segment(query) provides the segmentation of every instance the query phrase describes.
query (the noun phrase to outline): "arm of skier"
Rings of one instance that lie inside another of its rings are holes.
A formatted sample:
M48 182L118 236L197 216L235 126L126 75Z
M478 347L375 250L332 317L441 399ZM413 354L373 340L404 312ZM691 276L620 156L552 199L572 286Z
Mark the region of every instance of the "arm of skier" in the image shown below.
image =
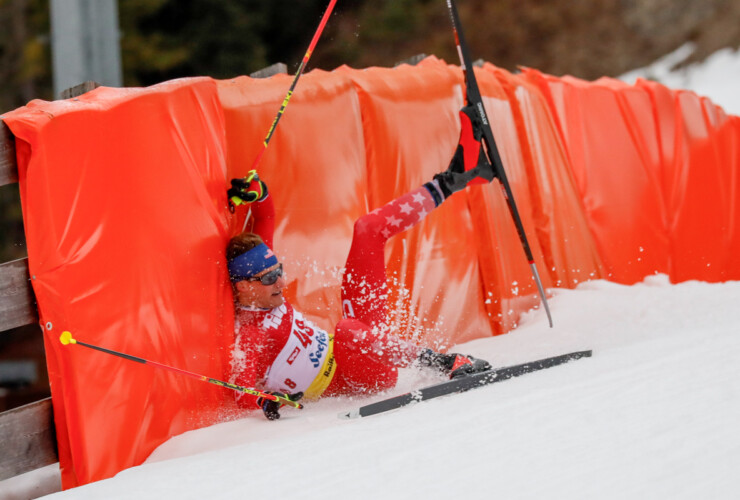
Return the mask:
M237 337L237 349L235 350L233 362L235 373L235 384L245 387L256 387L258 371L262 373L260 355L264 350L264 345L266 341L263 330L257 327L249 325L241 327ZM260 408L268 420L276 420L280 418L279 410L284 404L262 397L256 399L245 394L237 393L236 400L238 406L245 410L252 410L256 407ZM302 398L303 393L287 394L275 391L268 391L266 393L286 398L296 402Z
M252 232L259 235L268 247L273 248L273 241L275 222L275 210L272 196L267 194L263 199L252 204L252 214L254 221ZM265 191L266 192L266 184Z
M260 329L250 325L246 325L241 327L237 333L236 344L232 357L232 364L234 372L234 383L243 387L256 387L258 357L261 350L260 344L264 339ZM236 401L238 406L243 409L252 409L256 406L254 397L243 393L235 393Z

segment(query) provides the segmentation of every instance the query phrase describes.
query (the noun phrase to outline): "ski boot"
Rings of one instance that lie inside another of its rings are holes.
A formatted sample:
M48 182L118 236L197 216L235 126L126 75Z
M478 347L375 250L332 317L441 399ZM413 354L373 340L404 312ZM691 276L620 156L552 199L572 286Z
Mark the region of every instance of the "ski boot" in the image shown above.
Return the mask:
M446 198L469 185L488 183L494 179L495 174L492 166L489 162L481 144L481 140L483 133L482 125L479 117L473 106L467 106L460 109L461 133L457 148L447 170L434 176Z
M471 356L454 353L444 354L436 352L431 349L426 349L419 354L418 361L421 366L433 368L448 376L452 379L463 377L473 374L482 372L492 369L491 365L485 360L475 358Z

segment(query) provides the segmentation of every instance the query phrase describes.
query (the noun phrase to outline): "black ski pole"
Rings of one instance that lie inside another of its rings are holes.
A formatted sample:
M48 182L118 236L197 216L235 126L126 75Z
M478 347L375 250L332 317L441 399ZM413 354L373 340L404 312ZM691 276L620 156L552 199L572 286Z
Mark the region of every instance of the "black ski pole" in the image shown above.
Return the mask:
M553 326L552 318L546 296L524 228L503 165L502 160L496 145L487 115L485 111L466 42L463 34L462 27L454 0L446 0L452 22L458 53L466 84L466 96L467 104L474 106L483 125L483 141L486 146L486 153L495 170L495 175L499 180L504 190L504 194L509 210L514 222L523 248L548 318L549 326Z
M296 87L298 81L303 72L305 66L310 58L324 28L333 10L337 0L331 0L312 39L295 75L287 94L283 101L279 110L269 129L263 144L252 165L251 170L255 170L261 159L268 145L280 119L284 113Z

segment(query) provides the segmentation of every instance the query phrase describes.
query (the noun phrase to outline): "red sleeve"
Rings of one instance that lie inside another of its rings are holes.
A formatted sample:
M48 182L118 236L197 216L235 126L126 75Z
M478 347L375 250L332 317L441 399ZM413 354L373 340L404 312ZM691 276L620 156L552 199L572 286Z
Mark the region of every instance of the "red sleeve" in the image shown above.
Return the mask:
M273 250L273 241L275 218L275 212L272 195L268 195L263 201L252 203L252 216L254 219L254 225L251 232L259 235L268 246Z
M255 388L257 380L257 375L260 351L259 346L263 345L264 341L264 331L256 326L246 325L241 327L238 333L236 350L234 354L233 367L234 365L234 382L238 385L249 388ZM240 408L254 408L256 404L256 400L254 396L237 392L235 392L237 403Z

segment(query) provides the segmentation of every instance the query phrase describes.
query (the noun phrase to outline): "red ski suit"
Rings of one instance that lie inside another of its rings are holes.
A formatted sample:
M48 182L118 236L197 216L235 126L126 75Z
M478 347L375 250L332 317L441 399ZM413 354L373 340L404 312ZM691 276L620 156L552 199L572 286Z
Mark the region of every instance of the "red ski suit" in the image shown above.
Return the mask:
M387 287L384 260L384 247L388 238L417 224L436 206L434 200L426 187L421 187L359 218L355 223L352 243L347 260L341 289L343 314L333 333L333 375L323 382L329 383L327 388L317 379L312 389L320 395L349 394L389 389L397 383L397 366L406 366L415 359L420 350L417 346L397 339L387 333ZM308 322L286 301L283 305L272 310L256 310L240 305L236 305L236 346L234 357L235 384L290 393L295 383L290 378L275 380L273 365L279 356L284 357L284 362L291 363L291 350L293 358L304 347L308 350L322 348L321 342L313 342L326 333ZM275 213L272 199L268 196L264 201L251 204L255 223L253 230L272 249ZM241 398L240 405L249 406L248 398ZM308 357L317 360L309 351ZM328 368L326 362L321 370Z

